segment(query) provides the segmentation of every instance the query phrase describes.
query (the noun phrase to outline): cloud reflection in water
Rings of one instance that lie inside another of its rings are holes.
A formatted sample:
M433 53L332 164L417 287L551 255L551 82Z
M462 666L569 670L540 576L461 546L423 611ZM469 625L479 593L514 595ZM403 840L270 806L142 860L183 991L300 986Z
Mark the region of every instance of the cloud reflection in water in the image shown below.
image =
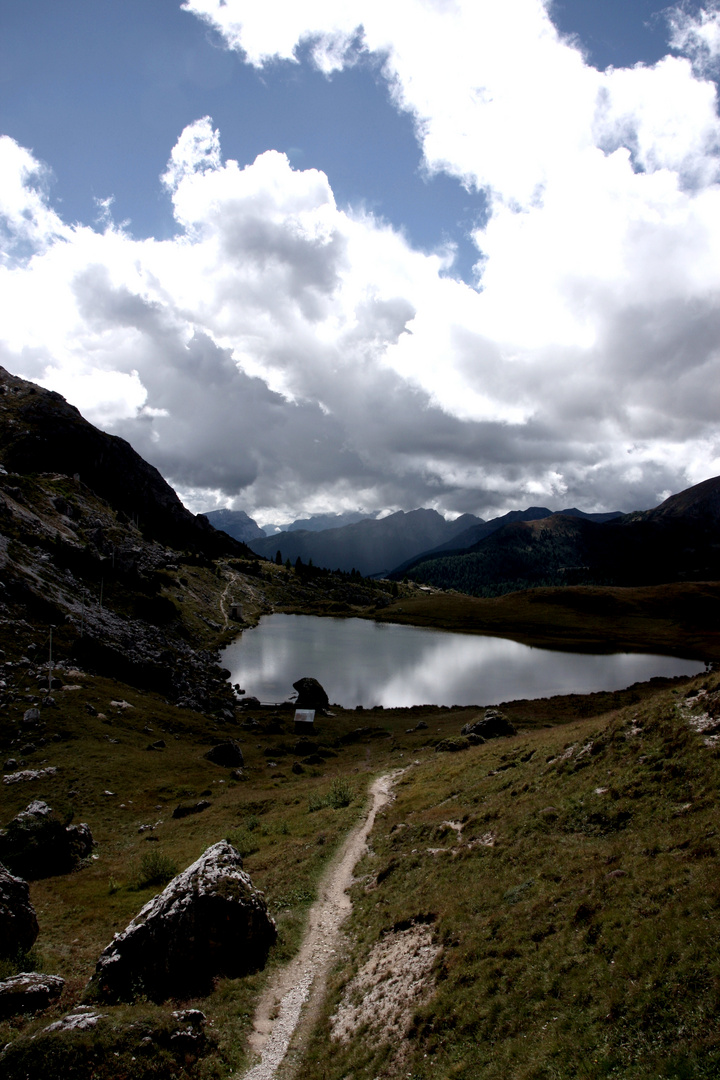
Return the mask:
M264 702L285 701L292 693L292 683L304 676L316 677L327 691L330 700L351 709L354 705L394 707L428 703L443 705L486 705L514 699L619 689L654 676L693 675L705 669L701 662L644 654L593 655L536 649L511 640L397 625L379 624L364 620L276 614L262 618L258 627L247 631L225 650L221 663L232 671L231 680Z

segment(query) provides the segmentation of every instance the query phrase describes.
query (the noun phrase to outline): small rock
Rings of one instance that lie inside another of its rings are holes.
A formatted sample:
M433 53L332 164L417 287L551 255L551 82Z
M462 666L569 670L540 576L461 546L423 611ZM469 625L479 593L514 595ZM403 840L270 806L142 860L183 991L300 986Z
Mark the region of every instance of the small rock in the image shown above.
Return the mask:
M57 1032L84 1031L93 1029L105 1014L100 1013L89 1006L76 1006L74 1010L57 1021L44 1028L43 1032Z
M148 751L161 751L166 748L166 744L164 740L161 739L147 745L145 749Z
M47 767L43 769L33 770L24 770L3 776L3 784L9 785L37 780L47 778L55 775L58 771L57 767Z
M476 734L486 739L511 736L517 734L516 728L497 709L486 709L483 717L467 723L461 730L462 735Z
M42 1011L47 1008L61 995L65 982L61 977L30 972L17 975L0 982L0 1018L4 1019L22 1013Z
M194 804L180 804L173 810L172 817L175 819L181 819L191 815L199 813L210 807L211 803L207 799L203 799Z
M215 764L226 768L241 767L245 764L241 748L239 744L236 740L227 740L218 744L204 754L205 758Z

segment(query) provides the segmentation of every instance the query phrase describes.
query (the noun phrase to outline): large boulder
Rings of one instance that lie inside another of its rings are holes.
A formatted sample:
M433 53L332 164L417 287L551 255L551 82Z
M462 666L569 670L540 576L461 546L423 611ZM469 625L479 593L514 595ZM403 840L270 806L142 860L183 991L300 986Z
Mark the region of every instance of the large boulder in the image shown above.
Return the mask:
M309 677L304 677L293 683L294 688L298 694L295 704L296 708L301 709L325 710L329 705L329 700L327 694L321 685L316 679Z
M13 873L30 880L68 872L91 853L94 842L88 825L66 826L44 801L34 800L8 824L4 830L0 830L0 861Z
M42 1011L49 1007L60 995L64 986L64 980L57 976L30 972L17 975L0 982L0 1020L23 1013Z
M244 764L242 749L237 741L231 739L218 744L204 754L205 758L213 763L223 767L229 768L242 767Z
M221 841L206 850L199 859L169 883L165 890L152 899L102 953L88 988L91 996L104 1002L131 1001L141 994L159 1002L171 997L192 997L209 992L216 976L236 977L263 966L276 936L276 926L268 911L264 895L254 887L249 876L242 870L242 860L236 849L226 841Z
M29 950L36 940L38 933L38 925L35 910L29 899L29 887L25 881L10 874L4 866L0 864L0 957L5 958L14 957Z
M466 736L476 735L486 739L511 736L517 734L517 730L511 722L497 709L486 709L483 717L474 720L463 726L461 734Z

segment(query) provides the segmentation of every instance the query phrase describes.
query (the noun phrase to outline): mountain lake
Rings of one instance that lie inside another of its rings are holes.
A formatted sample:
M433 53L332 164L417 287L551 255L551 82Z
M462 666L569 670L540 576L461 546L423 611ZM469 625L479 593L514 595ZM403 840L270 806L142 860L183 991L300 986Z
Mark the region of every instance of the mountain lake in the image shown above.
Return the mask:
M231 682L265 703L279 703L293 696L293 683L305 675L318 679L332 702L346 708L361 706L405 707L419 704L456 705L489 705L517 699L621 689L654 677L692 676L706 670L703 662L659 655L631 653L599 654L564 652L531 647L509 639L369 621L364 619L277 614L262 617L257 627L248 630L223 650L221 663L231 671Z

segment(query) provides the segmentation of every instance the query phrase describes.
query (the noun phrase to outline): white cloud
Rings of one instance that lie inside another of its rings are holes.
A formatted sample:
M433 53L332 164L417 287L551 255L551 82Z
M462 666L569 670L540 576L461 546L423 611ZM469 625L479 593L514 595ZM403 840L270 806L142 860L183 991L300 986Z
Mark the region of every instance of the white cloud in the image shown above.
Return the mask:
M715 1L696 12L691 12L683 4L669 11L671 34L670 42L673 47L691 58L697 70L702 74L716 71L720 52L720 5Z
M413 113L428 169L442 169L487 192L492 214L477 234L479 289L447 277L444 256L419 253L389 225L338 210L328 178L315 169L297 170L272 147L245 168L222 158L220 134L206 116L182 131L163 177L181 233L171 241L136 240L104 219L104 232L65 225L50 209L31 153L3 139L0 197L13 259L0 269L0 292L7 306L0 324L0 363L68 394L91 418L124 435L198 505L233 498L238 506L290 519L303 509L429 505L489 513L534 501L601 509L650 505L665 492L720 471L720 335L720 190L717 173L720 136L715 89L685 57L667 57L654 66L598 72L556 32L541 0L419 0L282 3L278 0L189 0L184 6L212 23L257 67L309 41L323 71L355 61L359 47L381 53L389 90L398 106ZM691 53L693 27L709 41L717 12L674 27L674 45Z

